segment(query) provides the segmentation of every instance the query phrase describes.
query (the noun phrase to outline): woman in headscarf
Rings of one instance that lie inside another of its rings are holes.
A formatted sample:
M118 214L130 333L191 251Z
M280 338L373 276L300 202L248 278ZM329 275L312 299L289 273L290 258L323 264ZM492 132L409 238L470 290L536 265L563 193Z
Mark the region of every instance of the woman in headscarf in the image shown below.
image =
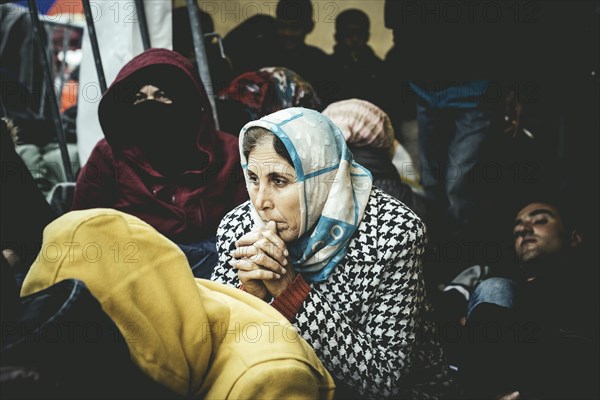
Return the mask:
M425 219L425 207L424 200L412 190L408 183L414 183L416 169L410 158L400 164L399 169L392 161L401 155L408 154L401 144L396 140L392 124L387 114L377 106L367 101L358 99L349 99L330 104L323 112L341 130L356 161L371 172L375 186L401 201L422 218Z
M303 107L317 110L321 110L321 102L311 84L292 70L281 67L266 67L256 71L245 73L237 77L225 88L220 91L218 97L221 114L220 123L228 131L238 133L246 123L283 109L291 107Z
M289 108L248 123L240 133L240 149L250 200L227 214L221 222L218 231L219 262L213 273L213 280L237 286L272 305L285 316L314 348L320 359L336 379L338 397L387 398L400 396L414 398L438 397L449 383L442 353L431 327L424 319L427 310L421 266L421 258L426 243L425 228L420 219L401 202L373 187L370 172L354 161L341 131L326 117L316 111L300 108Z
M137 216L179 245L187 255L196 277L208 277L216 259L214 236L220 219L230 210L247 199L240 167L237 140L234 136L216 130L210 105L203 85L189 61L178 53L164 49L151 49L136 57L123 67L112 85L104 95L99 106L99 119L106 138L98 142L77 181L73 209L112 208Z

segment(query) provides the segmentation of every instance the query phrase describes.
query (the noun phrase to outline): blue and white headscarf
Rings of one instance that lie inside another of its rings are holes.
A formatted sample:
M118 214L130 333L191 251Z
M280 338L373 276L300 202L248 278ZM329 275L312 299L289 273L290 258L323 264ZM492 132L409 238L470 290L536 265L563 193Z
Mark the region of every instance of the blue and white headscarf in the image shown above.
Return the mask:
M299 238L288 246L294 267L309 282L320 282L326 279L347 253L350 240L362 219L372 189L372 178L369 171L355 162L341 131L330 119L316 111L302 108L288 108L266 116L256 121L248 122L241 131L239 138L242 167L247 170L247 161L243 153L243 141L246 131L253 127L262 127L274 133L284 144L293 162L297 178L300 201L300 225ZM252 205L252 211L255 227L265 225Z

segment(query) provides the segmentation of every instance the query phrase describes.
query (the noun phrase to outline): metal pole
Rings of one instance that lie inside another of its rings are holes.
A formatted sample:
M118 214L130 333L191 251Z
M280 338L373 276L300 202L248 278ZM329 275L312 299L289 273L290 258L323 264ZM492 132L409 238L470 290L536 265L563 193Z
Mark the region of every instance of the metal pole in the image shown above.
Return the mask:
M198 7L195 0L186 0L192 33L197 64L201 80L204 84L212 110L216 128L219 129L219 121L214 97L212 81L208 64L200 20Z
M89 0L82 0L82 6L83 4L85 18L87 25L94 58L99 82L102 93L103 94L106 92L107 88L105 77L100 54L97 37L93 20L93 18Z
M47 89L46 85L44 84L41 89L41 94L39 107L38 114L39 117L43 118L45 114L46 105L46 101Z
M4 104L1 95L0 98L0 118L8 117L7 116L7 111Z
M47 53L46 53L44 44L46 43L43 36L44 32L38 14L36 0L28 0L29 9L33 24L33 30L36 37L44 74L45 85L51 93L50 97L50 107L54 124L56 129L59 146L67 180L73 182L74 178L67 148L65 135L60 115L59 106L54 92L52 79L53 75Z
M59 79L59 88L57 96L60 105L60 103L65 83L66 59L67 48L69 47L70 37L72 32L71 29L63 28L63 38L62 49L63 58L61 62L60 72Z
M135 0L136 11L137 13L140 31L141 36L144 50L148 50L151 46L150 38L149 33L144 4L143 0Z

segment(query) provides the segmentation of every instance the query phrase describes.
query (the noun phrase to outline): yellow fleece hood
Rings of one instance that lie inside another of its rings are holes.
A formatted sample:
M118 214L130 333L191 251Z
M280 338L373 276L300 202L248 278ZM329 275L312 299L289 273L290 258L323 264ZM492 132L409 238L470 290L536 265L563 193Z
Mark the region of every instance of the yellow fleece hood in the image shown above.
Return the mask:
M21 294L25 296L44 289L64 279L75 279L83 281L118 327L127 342L133 360L145 374L181 395L208 398L332 398L334 385L331 377L308 345L282 315L262 301L237 289L212 282L194 278L185 256L177 246L140 219L112 209L94 209L68 213L48 225L44 232L42 249L26 277Z

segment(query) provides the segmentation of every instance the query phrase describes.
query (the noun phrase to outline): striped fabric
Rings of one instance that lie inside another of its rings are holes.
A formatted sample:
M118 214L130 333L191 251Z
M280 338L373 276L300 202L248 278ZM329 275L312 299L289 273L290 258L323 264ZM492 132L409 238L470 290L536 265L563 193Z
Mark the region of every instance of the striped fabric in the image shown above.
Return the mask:
M329 117L341 130L345 137L347 143L356 146L369 146L375 148L389 149L392 155L394 150L392 150L395 138L394 131L390 120L387 114L378 107L371 103L360 99L351 99L333 103L324 110L323 114Z

